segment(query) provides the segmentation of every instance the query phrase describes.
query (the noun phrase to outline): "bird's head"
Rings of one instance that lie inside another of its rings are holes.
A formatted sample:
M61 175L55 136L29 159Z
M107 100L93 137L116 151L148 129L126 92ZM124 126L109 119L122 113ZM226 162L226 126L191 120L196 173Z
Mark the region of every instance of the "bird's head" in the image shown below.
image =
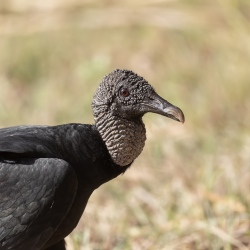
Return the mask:
M141 118L146 112L151 112L160 114L181 122L184 122L184 114L180 109L157 95L153 88L145 79L130 71L117 69L112 72L108 75L104 77L95 94L93 100L92 105L94 116L96 126L102 138L105 143L113 161L120 166L128 166L135 160L142 151L146 140L146 130Z
M104 112L119 117L129 120L133 120L142 117L145 113L150 112L156 113L170 118L180 122L184 123L185 120L184 115L180 108L173 105L159 96L154 90L152 86L143 78L131 71L127 70L116 69L106 76L104 77L95 94L93 99L92 106L95 117Z

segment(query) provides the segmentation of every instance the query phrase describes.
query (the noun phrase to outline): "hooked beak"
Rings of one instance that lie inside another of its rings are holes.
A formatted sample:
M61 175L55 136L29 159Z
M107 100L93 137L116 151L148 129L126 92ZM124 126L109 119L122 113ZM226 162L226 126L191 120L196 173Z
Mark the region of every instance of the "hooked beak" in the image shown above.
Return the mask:
M167 101L162 98L157 94L153 91L151 95L143 102L143 108L145 112L150 112L155 113L168 117L172 119L183 123L185 122L185 118L183 113L181 109L173 105Z

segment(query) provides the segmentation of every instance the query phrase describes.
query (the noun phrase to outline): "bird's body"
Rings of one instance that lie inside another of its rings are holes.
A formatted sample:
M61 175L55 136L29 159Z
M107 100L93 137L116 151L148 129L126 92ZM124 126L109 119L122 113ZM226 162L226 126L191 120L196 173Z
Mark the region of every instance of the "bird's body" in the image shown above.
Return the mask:
M45 241L40 239L41 235L50 241L45 245L48 246L67 236L76 226L83 212L89 197L94 190L104 183L124 172L126 168L122 168L114 163L108 153L104 143L94 125L72 124L55 126L23 126L4 129L0 129L0 239L1 245L0 249L13 249L8 246L14 246L14 249L41 249ZM51 219L47 219L45 213L48 209ZM17 220L21 222L19 227L15 228ZM40 210L41 218L37 217L37 210ZM39 223L39 233L34 229ZM27 244L25 237L30 241ZM60 213L60 218L55 217ZM32 236L33 242L29 240Z
M177 108L159 97L145 80L130 71L117 70L105 77L95 95L92 105L96 124L95 125L69 124L54 126L20 126L0 129L0 250L24 250L28 249L37 250L43 249L52 250L65 250L64 239L76 226L84 210L90 196L94 190L104 183L125 172L142 150L146 139L146 133L142 118L143 114L147 112L161 113L174 119L184 121L183 113ZM137 100L133 101L138 91L140 95ZM149 102L153 102L153 104L149 107Z

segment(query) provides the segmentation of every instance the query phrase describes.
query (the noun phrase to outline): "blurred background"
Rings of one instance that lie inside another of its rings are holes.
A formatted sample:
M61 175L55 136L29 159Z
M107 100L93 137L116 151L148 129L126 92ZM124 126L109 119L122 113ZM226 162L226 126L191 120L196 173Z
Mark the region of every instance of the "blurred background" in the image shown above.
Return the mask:
M236 249L245 250L250 248L250 129L250 0L123 0L118 2L113 0L70 0L45 0L41 1L27 0L0 0L0 127L24 124L42 124L53 125L72 122L93 123L91 104L93 94L104 75L116 68L130 69L141 75L151 83L159 94L181 108L185 113L186 121L184 125L158 115L149 114L144 117L147 130L147 141L143 152L133 165L125 174L99 188L91 197L84 215L75 231L67 238L68 250L107 250L182 249L207 250Z

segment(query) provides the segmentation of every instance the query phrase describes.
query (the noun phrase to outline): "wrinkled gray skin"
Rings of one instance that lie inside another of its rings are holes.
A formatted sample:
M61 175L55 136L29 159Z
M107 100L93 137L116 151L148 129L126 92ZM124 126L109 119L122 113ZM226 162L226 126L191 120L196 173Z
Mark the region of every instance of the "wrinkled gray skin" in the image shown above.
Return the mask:
M178 121L184 122L184 116L181 110L160 97L155 92L151 85L143 78L131 71L118 69L105 76L95 94L93 100L92 105L96 126L101 136L104 141L113 160L117 164L121 166L126 166L135 160L142 151L146 140L146 132L142 117L146 112L154 112L171 118ZM128 93L124 97L121 91L125 89Z

